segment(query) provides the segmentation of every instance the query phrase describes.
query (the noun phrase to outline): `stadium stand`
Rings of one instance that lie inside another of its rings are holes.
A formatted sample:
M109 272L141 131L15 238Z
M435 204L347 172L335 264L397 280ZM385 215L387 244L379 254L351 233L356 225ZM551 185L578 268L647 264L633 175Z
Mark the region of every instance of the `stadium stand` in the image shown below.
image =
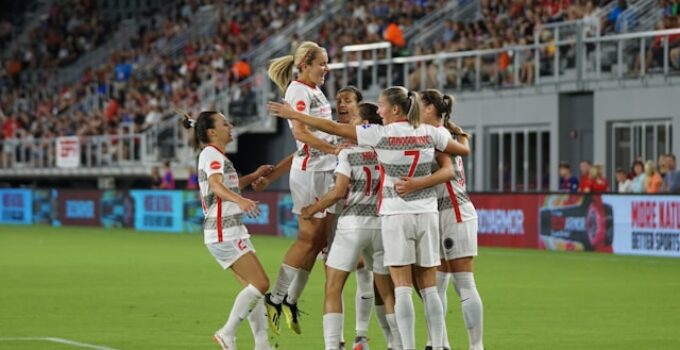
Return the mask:
M240 132L276 132L276 126L261 107L265 101L276 98L278 93L263 73L268 59L288 52L302 40L314 39L328 50L333 69L325 87L329 97L342 85L355 84L372 96L383 86L400 83L414 89L439 88L465 96L483 95L485 90L499 92L552 86L559 91L578 91L628 79L648 83L652 78L674 79L680 66L677 1L457 0L398 2L384 0L368 3L357 1L174 1L170 7L154 0L131 9L104 1L61 1L32 3L33 12L43 11L43 20L2 17L0 36L4 45L20 46L2 58L0 73L0 123L3 127L1 172L12 174L69 172L56 167L56 137L77 136L81 143L81 167L97 173L147 175L149 164L158 164L167 158L185 164L191 159L186 135L177 126L177 112L216 108L231 115ZM385 39L390 45L370 46ZM351 52L347 47L369 44ZM613 181L613 165L606 168ZM20 44L22 35L32 39Z

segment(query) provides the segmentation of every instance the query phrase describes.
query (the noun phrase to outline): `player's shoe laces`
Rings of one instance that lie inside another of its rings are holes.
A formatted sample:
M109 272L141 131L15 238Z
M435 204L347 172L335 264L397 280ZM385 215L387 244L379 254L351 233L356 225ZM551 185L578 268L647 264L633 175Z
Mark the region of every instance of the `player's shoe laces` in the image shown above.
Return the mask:
M283 308L283 312L286 317L287 324L290 329L297 334L301 334L301 328L299 322L299 318L301 313L298 308L297 303L291 304L284 298L282 305L286 307Z
M221 330L218 330L214 335L213 337L214 341L220 345L222 349L223 350L237 350L235 339L235 337L229 337L222 334Z
M282 308L281 304L276 304L271 301L271 293L266 293L264 299L268 317L269 323L270 328L274 331L275 334L280 334L280 319L282 312Z
M425 350L433 350L433 347L429 345L425 347ZM445 347L442 348L445 350L450 350L449 348Z
M369 350L368 341L367 337L361 336L357 336L354 341L353 348L353 350Z

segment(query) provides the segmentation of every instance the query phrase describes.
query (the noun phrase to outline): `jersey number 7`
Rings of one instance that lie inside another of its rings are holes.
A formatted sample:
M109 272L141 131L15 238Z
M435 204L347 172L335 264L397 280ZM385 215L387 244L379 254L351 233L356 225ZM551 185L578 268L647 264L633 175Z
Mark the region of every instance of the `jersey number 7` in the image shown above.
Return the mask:
M408 150L403 152L405 156L413 157L413 160L407 176L411 178L414 174L417 167L420 156L420 152L417 150Z

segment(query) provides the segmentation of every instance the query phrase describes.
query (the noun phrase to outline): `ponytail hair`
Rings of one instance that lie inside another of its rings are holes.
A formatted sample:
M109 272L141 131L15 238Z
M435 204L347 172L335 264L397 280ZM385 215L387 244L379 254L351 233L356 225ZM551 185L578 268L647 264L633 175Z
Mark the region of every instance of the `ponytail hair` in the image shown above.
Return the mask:
M302 63L309 65L316 59L319 54L327 52L315 42L305 41L298 46L292 54L273 59L268 70L268 75L273 82L278 86L281 92L285 92L288 86L291 82L293 78L293 68L296 67L302 72Z
M420 99L417 93L400 86L394 86L383 90L382 94L389 104L398 106L402 114L407 118L410 125L415 128L419 127L421 123L420 120L420 110L419 105Z
M194 135L192 145L194 149L199 149L203 145L208 144L210 141L208 137L207 130L210 129L215 128L215 120L214 115L219 114L218 112L214 111L202 111L196 120L190 118L189 114L185 113L183 116L182 125L187 129L194 128Z
M450 118L453 112L453 108L455 104L455 100L453 96L442 94L439 90L433 89L429 89L423 91L419 93L424 105L433 105L438 113L439 118L443 118L443 126L448 126Z
M383 121L378 112L378 105L374 103L370 102L363 102L358 105L359 115L361 117L362 121L366 121L370 124L378 124L382 125Z

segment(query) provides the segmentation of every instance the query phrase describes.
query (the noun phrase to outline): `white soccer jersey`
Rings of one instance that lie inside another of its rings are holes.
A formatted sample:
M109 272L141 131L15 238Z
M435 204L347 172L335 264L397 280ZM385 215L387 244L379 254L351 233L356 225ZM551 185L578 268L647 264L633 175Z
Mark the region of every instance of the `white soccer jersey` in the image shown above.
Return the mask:
M375 147L381 167L380 185L382 189L378 201L378 215L411 214L437 212L437 202L435 190L431 188L427 188L402 197L395 190L395 183L402 177L424 177L430 175L435 150L445 150L450 137L446 137L430 125L422 125L415 129L406 121L392 123L385 126L372 124L357 126L357 138L359 145Z
M298 81L293 81L288 87L285 94L285 100L289 104L296 110L311 116L332 120L332 110L331 105L319 87L308 85ZM292 167L296 169L300 169L304 171L330 171L334 170L337 159L335 155L325 153L296 140L297 147L297 151L293 160ZM318 138L332 144L336 143L336 137L318 130L308 127L311 133ZM289 125L292 129L292 121L289 120Z
M454 215L446 217L454 217L457 223L477 218L476 210L469 197L466 190L466 181L463 160L460 156L453 157L454 173L454 178L446 183L435 186L438 202L438 208L441 214L447 211L451 211ZM437 130L445 136L451 138L450 132L444 127L438 127ZM438 165L435 160L433 167L433 172L438 169Z
M340 214L338 221L338 228L347 229L380 229L380 219L377 215L377 207L379 188L379 171L380 167L378 162L377 155L373 149L366 147L357 146L352 148L342 150L338 156L338 163L335 172L346 176L351 179L349 194L344 207Z
M232 191L240 194L239 183L238 177L231 161L214 146L207 146L200 152L198 165L199 183L203 212L205 217L204 222L204 242L208 244L230 240L248 238L249 234L242 222L243 212L234 202L222 200L216 196L207 179L214 174L223 174L223 185Z

